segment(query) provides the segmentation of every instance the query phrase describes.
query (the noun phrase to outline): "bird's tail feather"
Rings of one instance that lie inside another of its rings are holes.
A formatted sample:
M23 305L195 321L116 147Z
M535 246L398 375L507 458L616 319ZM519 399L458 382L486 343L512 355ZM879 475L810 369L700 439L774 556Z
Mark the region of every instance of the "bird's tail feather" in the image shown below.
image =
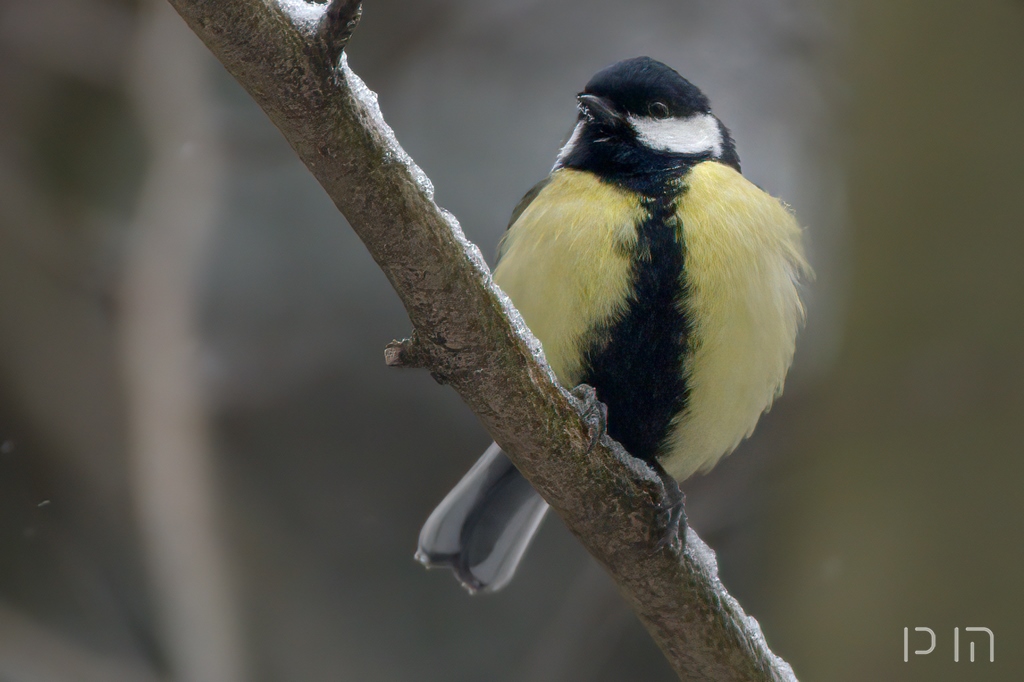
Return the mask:
M548 509L548 505L519 472L497 444L492 444L470 470L432 513L421 530L416 558L427 567L449 566L460 581L471 593L497 591L508 583Z

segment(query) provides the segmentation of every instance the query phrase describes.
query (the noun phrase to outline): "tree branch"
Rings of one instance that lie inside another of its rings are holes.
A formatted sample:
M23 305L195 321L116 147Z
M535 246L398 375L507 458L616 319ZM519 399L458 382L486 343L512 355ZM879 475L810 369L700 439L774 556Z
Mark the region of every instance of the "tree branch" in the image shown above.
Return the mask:
M351 0L336 0L328 6L297 0L168 0L270 117L354 228L399 295L414 327L413 339L388 345L387 364L427 367L436 379L453 387L482 421L487 430L590 552L608 571L682 679L795 681L789 665L769 652L755 619L749 618L719 582L714 554L691 530L685 541L659 551L651 531L664 490L656 474L605 436L591 451L589 426L581 415L586 406L557 384L536 341L506 296L494 284L480 251L465 238L455 218L434 203L432 184L399 145L377 108L376 97L338 56L359 12Z

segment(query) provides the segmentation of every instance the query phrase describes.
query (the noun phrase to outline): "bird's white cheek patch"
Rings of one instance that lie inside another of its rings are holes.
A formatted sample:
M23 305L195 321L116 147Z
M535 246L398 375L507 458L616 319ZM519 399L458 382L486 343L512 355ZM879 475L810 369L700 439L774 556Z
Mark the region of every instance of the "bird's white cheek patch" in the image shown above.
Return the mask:
M648 117L630 116L629 120L642 144L656 150L684 154L694 154L709 153L717 157L721 155L723 143L722 136L718 121L712 114L700 114L685 118L656 119Z

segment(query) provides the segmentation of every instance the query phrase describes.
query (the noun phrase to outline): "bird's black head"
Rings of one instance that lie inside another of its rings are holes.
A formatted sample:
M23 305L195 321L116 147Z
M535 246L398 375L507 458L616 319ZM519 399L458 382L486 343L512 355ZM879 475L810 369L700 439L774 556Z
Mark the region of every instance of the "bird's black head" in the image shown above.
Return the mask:
M578 96L579 116L574 132L560 153L556 166L590 171L610 180L633 186L640 186L681 173L696 163L713 158L739 169L739 160L729 132L712 113L707 97L695 86L669 67L648 57L639 57L619 62L597 73Z

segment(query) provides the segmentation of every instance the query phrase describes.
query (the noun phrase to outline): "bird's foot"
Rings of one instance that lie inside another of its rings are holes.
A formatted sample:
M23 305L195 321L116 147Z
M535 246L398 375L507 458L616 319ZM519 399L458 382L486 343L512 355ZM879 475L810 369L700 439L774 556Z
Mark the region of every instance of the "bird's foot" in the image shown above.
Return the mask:
M656 532L660 533L660 537L657 543L656 551L672 545L677 538L684 544L687 526L687 520L685 512L685 495L680 488L676 479L667 473L659 462L655 461L652 466L658 474L663 484L665 496L659 505L659 511L657 517Z
M682 499L674 503L660 507L658 518L658 529L661 535L656 546L656 551L671 546L677 538L684 542L687 525L684 500Z
M597 399L596 389L586 384L580 384L571 391L572 395L581 403L583 417L590 427L590 442L588 448L588 453L596 446L602 436L606 434L608 410L607 405Z

